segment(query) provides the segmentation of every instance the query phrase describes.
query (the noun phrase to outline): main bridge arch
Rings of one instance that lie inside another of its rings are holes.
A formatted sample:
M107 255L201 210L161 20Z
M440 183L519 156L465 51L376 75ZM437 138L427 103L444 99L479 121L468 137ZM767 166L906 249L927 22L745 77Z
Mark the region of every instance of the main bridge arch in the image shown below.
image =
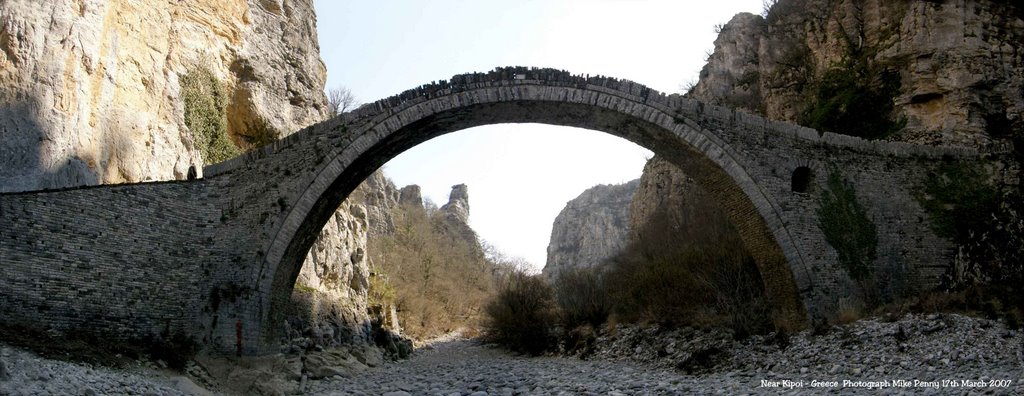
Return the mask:
M730 147L724 135L732 132L714 129L731 121L736 113L716 113L701 104L675 96L669 97L632 82L602 77L584 77L549 69L503 68L490 73L454 76L452 80L428 85L377 102L295 134L262 150L204 170L207 178L223 173L242 174L256 172L260 176L238 177L277 187L281 212L276 221L269 222L259 254L263 254L257 289L263 301L258 311L263 343L274 344L281 318L307 251L336 208L367 176L396 155L436 136L476 126L505 123L538 123L585 128L621 137L647 148L673 163L719 200L756 261L764 279L766 294L775 311L776 322L796 327L807 322L806 300L800 296L813 288L799 248L787 230L774 198L749 170L749 148ZM282 173L280 169L300 169Z

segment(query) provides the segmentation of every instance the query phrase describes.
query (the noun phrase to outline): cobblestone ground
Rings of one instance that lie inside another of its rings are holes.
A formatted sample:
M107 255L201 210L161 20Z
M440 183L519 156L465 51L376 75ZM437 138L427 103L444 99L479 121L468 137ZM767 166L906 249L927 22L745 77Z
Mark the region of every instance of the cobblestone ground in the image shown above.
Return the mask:
M430 350L422 351L411 360L392 363L354 375L350 378L337 378L316 383L310 390L315 394L334 395L469 395L598 394L602 395L629 394L669 394L686 390L685 378L672 372L659 369L646 369L626 362L586 361L570 358L544 357L532 358L512 355L500 350L463 340L437 344Z
M645 395L708 394L973 394L1024 395L1024 335L995 321L957 315L910 315L894 321L864 320L848 326L833 328L828 334L815 336L806 331L788 338L783 347L769 337L753 337L739 343L714 332L676 331L659 332L654 329L623 328L613 339L604 339L588 359L548 357L532 358L517 356L470 341L454 341L437 344L433 350L420 351L411 360L390 363L343 378L337 377L311 383L306 389L314 394L339 395L598 395L635 394ZM706 365L701 374L686 375L673 367L699 351L716 347L728 352L727 357Z
M366 365L350 365L327 378L312 380L313 372L295 365L269 364L260 371L240 372L249 381L263 386L276 379L276 386L228 388L213 391L249 395L268 389L270 394L358 395L404 396L409 395L567 395L812 394L969 394L1024 395L1024 335L997 322L958 315L911 315L895 321L866 320L816 336L805 332L788 337L784 347L770 337L755 336L738 343L713 332L622 328L615 337L600 341L588 360L571 357L521 357L469 340L448 339L418 351L410 360L387 362L368 369ZM25 351L0 345L0 395L172 395L205 393L191 379L141 363L122 370L50 360ZM689 375L675 370L699 351L711 348L729 352L722 358L704 365L701 374ZM207 374L211 382L220 382L231 375Z
M439 345L433 350L422 352L409 361L395 362L345 378L335 378L313 383L306 391L319 395L375 395L396 396L419 395L651 395L725 394L730 395L759 394L956 394L1022 394L1024 388L1019 384L1020 372L1008 388L935 388L915 387L879 389L866 387L865 383L843 387L838 384L821 383L821 387L812 387L811 380L842 380L841 376L810 373L783 375L733 371L693 376L626 362L598 361L584 361L572 358L541 357L531 358L516 356L469 341L456 341ZM762 379L777 381L777 385L762 386ZM894 374L891 379L913 379Z

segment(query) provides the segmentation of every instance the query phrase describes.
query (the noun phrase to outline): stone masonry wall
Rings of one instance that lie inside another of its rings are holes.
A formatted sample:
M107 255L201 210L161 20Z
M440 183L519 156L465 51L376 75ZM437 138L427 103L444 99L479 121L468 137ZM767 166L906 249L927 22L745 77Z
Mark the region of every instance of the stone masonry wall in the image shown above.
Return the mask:
M55 336L98 336L105 340L127 340L144 341L181 333L200 341L202 335L195 332L195 319L201 314L209 293L206 288L217 261L208 249L221 212L207 201L206 182L168 182L33 193L0 195L0 315L4 326L31 328Z

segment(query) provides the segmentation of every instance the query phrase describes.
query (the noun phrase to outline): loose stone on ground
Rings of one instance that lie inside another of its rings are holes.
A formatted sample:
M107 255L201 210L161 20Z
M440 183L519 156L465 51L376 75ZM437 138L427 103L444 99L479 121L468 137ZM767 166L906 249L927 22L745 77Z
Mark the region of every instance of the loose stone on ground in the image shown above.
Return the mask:
M596 347L586 353L586 360L575 357L521 357L472 340L448 339L418 350L410 360L384 362L370 367L339 358L326 360L331 366L284 364L302 359L298 356L264 357L269 363L261 365L253 359L245 360L255 365L249 378L267 386L216 390L224 394L405 395L662 395L718 393L725 394L878 394L880 389L861 386L813 388L811 381L909 381L911 386L888 385L883 394L947 394L951 393L1024 394L1024 335L995 321L952 314L931 315L909 315L898 320L867 319L847 326L837 326L818 336L806 331L789 336L755 336L739 342L718 331L670 330L621 326L612 334L600 333ZM202 394L201 385L225 376L201 358L194 371L209 374L187 378L140 363L135 367L116 369L45 359L21 350L0 346L0 367L5 367L7 380L0 379L0 395L129 394L167 395ZM979 381L953 386L913 386L913 381L930 382L947 379ZM307 371L321 367L340 367L347 372L318 379ZM990 380L1005 387L987 387Z

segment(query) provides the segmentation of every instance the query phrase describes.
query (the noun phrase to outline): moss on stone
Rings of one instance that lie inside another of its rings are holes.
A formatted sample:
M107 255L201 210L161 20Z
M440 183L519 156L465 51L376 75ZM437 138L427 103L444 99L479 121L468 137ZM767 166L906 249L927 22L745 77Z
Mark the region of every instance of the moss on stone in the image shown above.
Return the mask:
M303 293L312 294L316 292L316 289L310 286L303 284L299 283L295 283L294 290L298 292Z

